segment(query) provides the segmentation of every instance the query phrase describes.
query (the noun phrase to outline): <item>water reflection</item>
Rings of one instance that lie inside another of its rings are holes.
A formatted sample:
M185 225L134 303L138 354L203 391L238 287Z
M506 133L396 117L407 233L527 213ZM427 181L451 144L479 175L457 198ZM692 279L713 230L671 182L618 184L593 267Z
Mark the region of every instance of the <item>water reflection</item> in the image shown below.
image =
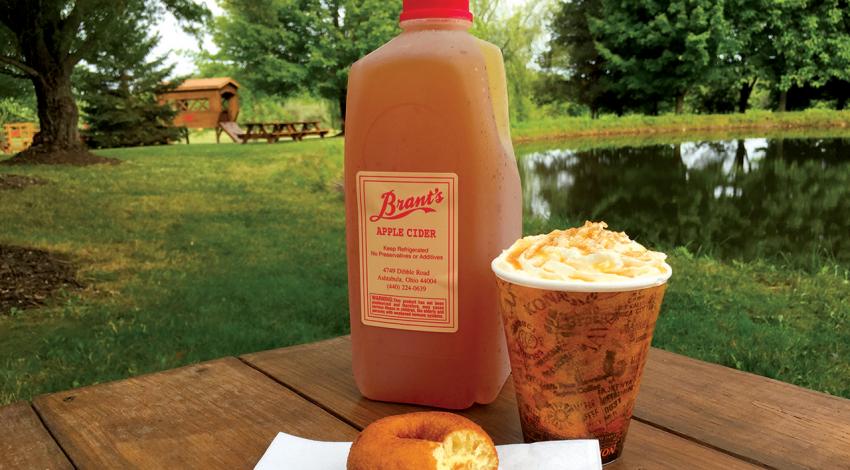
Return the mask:
M575 221L587 219L606 220L614 228L627 231L645 242L684 245L697 249L706 249L723 256L808 256L815 253L833 256L842 261L850 260L850 139L742 139L729 141L697 142L635 147L601 148L579 151L561 148L529 153L520 157L526 215Z

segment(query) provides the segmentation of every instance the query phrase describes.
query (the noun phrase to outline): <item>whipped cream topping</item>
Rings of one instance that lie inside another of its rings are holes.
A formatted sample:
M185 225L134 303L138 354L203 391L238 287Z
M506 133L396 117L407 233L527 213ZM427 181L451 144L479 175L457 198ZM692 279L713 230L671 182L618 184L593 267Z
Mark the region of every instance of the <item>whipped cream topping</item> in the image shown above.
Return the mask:
M616 282L642 278L663 276L671 271L664 253L651 251L631 239L623 232L608 231L606 222L588 222L582 227L554 231L548 234L525 237L517 241L497 258L494 265L503 271L536 279L578 282Z

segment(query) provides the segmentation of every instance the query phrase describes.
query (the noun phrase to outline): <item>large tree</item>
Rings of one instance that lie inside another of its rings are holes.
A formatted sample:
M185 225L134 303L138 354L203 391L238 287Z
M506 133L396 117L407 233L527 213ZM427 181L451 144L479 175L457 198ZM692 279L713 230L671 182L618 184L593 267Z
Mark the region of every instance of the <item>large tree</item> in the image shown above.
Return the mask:
M354 62L386 42L399 31L397 25L402 0L223 0L221 6L228 13L218 18L215 24L214 39L220 50L218 59L231 63L235 69L243 71L238 78L247 85L268 94L286 96L302 90L307 90L338 103L340 114L344 123L348 75L348 69Z
M761 53L763 73L771 82L777 98L776 111L786 111L788 91L793 87L822 86L832 79L847 80L850 76L850 14L846 0L790 0L781 2L767 2L762 12L767 21Z
M31 80L36 96L40 129L31 148L17 156L26 160L43 162L58 161L72 161L85 162L90 156L81 142L77 127L79 114L72 90L72 73L76 65L96 52L104 39L116 32L126 15L136 12L161 13L167 9L188 25L202 21L209 13L205 7L190 0L4 0L0 5L0 52L0 72L17 77Z
M683 112L684 98L694 85L705 80L716 68L721 36L724 30L723 2L712 0L684 0L625 2L602 0L602 13L600 18L592 18L590 22L591 31L597 39L599 52L619 78L611 85L618 88L620 96L633 96L650 103L667 98L673 98L677 114Z
M725 0L725 8L724 15L726 19L723 25L724 30L719 50L720 69L718 71L719 81L725 85L737 88L737 109L741 114L747 111L751 94L760 78L764 78L762 72L768 60L768 52L771 48L771 40L766 33L768 19L764 12L771 0Z

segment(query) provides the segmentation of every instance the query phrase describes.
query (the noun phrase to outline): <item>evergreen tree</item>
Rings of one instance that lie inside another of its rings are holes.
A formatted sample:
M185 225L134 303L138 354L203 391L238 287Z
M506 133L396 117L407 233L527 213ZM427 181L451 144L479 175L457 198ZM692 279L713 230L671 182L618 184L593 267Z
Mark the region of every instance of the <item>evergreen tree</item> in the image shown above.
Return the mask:
M544 103L559 99L567 99L586 106L590 109L591 116L595 118L601 110L610 110L621 113L623 108L611 90L611 83L614 78L604 57L600 54L596 44L597 39L591 31L589 21L593 18L598 18L601 13L601 0L576 0L562 3L555 11L551 20L551 40L547 49L541 57L540 64L546 72L541 84L541 91L537 93L537 100Z
M78 84L86 127L81 134L91 148L125 147L164 144L179 138L182 130L171 125L176 112L170 105L158 102L157 95L174 87L166 79L172 73L173 66L164 66L165 56L150 60L146 59L158 42L158 36L150 35L148 22L129 18L120 26L121 34L112 36L92 59L90 67L80 66L77 71L79 78Z

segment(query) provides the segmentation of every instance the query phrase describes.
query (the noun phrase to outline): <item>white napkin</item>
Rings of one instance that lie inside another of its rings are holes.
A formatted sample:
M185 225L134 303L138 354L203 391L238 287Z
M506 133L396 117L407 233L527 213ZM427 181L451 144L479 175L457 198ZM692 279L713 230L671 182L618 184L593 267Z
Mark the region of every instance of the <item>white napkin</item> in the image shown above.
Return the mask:
M602 470L598 440L571 440L542 442L530 444L517 444L497 446L500 463L500 470ZM304 439L283 433L279 433L253 470L345 470L348 454L351 446L351 442L323 442Z

